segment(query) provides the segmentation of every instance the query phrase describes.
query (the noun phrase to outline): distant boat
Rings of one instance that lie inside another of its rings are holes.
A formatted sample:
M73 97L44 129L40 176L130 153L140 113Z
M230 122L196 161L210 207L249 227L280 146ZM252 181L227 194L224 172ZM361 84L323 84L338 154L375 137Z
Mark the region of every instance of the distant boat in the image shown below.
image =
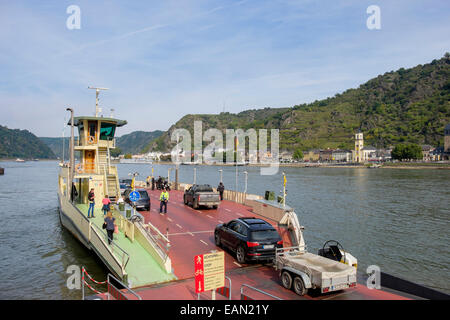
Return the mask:
M4 173L4 168L0 167L0 175L3 175Z
M14 161L19 162L25 162L25 160L18 158Z
M39 159L34 159L31 161L39 161Z

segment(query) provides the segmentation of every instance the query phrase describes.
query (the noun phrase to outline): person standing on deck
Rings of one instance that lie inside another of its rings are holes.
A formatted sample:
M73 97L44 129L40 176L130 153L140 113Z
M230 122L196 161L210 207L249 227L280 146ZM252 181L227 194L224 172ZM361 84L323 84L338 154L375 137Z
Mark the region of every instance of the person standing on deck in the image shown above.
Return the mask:
M92 217L90 215L91 209L92 211L92 215L93 219L95 217L94 215L95 199L94 188L91 188L91 189L88 195L89 206L88 213L88 218Z
M162 209L164 205L164 213L167 213L167 205L169 198L169 193L164 189L163 189L160 196L160 214L162 214Z
M218 191L220 195L220 199L221 201L223 200L224 186L222 182L220 182L217 188L217 192Z
M106 224L106 229L108 237L108 244L110 245L113 240L113 235L115 228L115 223L114 225L115 218L112 217L112 215L111 211L108 211L104 220L104 224Z
M111 201L108 196L109 195L105 195L105 197L102 201L103 206L102 209L105 217L105 215L106 215L109 210L110 212L110 205Z

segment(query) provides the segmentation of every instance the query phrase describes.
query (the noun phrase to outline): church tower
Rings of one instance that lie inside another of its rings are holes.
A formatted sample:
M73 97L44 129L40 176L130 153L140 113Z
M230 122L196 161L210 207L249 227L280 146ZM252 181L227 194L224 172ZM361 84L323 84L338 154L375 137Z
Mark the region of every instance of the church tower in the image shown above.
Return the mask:
M363 162L363 148L364 146L363 133L359 131L359 132L355 134L355 149L353 152L353 162L357 162L358 163Z

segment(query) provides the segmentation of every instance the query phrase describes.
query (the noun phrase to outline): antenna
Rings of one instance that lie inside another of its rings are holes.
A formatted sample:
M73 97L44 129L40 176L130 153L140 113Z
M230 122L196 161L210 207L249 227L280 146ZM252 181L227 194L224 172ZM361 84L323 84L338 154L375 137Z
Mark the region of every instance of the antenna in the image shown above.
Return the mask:
M95 116L98 117L98 113L102 111L100 110L99 109L98 105L99 97L98 99L100 91L101 90L109 90L109 88L102 88L92 87L88 86L88 89L95 89L96 91L96 109Z

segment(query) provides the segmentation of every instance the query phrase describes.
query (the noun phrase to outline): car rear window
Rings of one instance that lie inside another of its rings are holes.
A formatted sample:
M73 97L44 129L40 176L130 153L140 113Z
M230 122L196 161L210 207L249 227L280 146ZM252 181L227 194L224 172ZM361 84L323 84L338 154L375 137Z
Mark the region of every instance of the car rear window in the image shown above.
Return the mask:
M200 185L196 187L196 191L199 192L213 192L213 190L211 186L207 185Z
M251 236L252 240L262 240L279 238L280 237L277 231L273 229L267 229L265 230L261 230L253 231L251 232Z
M145 191L139 191L139 193L142 199L143 198L148 198L148 193Z

